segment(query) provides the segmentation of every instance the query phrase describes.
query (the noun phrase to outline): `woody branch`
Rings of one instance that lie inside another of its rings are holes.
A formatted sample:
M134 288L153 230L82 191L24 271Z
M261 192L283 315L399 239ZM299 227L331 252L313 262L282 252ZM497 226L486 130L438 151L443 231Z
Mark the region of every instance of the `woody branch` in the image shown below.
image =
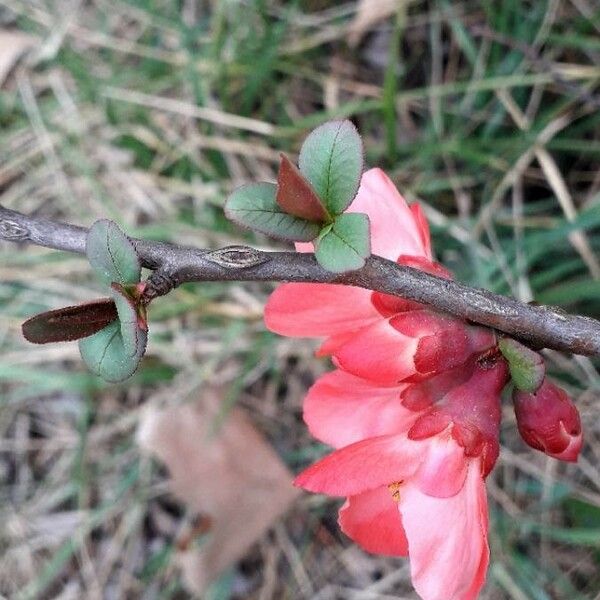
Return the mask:
M339 275L328 271L319 266L312 254L289 252L264 252L245 246L231 246L217 250L201 249L160 242L132 239L144 267L154 270L149 279L148 295L150 299L164 294L185 282L218 281L273 281L327 283L357 286L425 303L436 309L499 331L523 341L536 349L547 348L584 355L600 355L600 321L589 317L568 315L557 308L527 305L512 298L436 277L415 269L403 266L377 256L370 256L363 268ZM30 243L45 247L83 254L88 230L82 227L34 216L28 216L0 206L0 240L19 243Z

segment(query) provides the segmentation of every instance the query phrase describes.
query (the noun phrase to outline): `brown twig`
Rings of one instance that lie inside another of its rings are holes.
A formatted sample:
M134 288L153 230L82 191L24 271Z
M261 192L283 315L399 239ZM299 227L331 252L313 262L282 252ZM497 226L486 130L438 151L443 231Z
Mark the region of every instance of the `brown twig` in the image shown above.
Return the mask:
M494 329L525 341L535 348L548 348L585 355L600 355L600 321L587 317L569 315L556 308L529 305L482 289L471 288L460 283L439 278L409 267L402 266L378 256L371 256L361 270L340 274L331 273L319 266L312 254L289 252L265 252L244 246L233 246L213 251L159 242L133 239L143 265L155 272L149 278L148 299L163 295L184 282L205 281L275 281L329 283L357 286L422 302L437 309ZM41 246L84 254L87 229L35 216L27 216L0 206L0 240L32 243Z

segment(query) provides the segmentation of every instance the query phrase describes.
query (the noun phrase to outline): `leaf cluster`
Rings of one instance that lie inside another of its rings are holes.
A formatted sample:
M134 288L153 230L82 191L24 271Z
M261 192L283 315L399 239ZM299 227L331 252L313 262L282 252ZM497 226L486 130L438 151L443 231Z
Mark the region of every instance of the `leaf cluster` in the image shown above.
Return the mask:
M282 240L313 243L316 259L327 270L340 273L361 268L370 254L369 220L366 214L345 212L357 195L363 168L363 143L354 125L349 120L336 120L324 123L309 134L301 148L298 168L284 155L282 155L276 184L263 182L244 185L233 192L226 201L225 212L230 219L240 225Z
M146 349L147 329L146 308L143 297L145 283L140 283L141 265L135 247L115 223L109 220L99 220L90 227L86 243L86 254L95 273L102 283L108 287L109 297L36 315L23 324L23 334L28 341L35 343L47 343L78 340L81 356L88 367L97 375L110 382L124 381L134 373Z

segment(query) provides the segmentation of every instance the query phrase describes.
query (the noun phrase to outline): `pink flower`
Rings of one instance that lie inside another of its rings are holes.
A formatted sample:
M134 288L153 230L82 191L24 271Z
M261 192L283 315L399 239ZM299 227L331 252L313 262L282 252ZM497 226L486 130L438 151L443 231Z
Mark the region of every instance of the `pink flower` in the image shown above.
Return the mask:
M489 559L487 540L488 516L484 481L499 454L500 395L508 379L508 368L491 331L436 312L419 303L359 288L335 285L293 283L280 286L270 298L265 310L266 326L282 335L325 338L317 354L331 355L338 370L321 377L310 390L304 404L304 418L313 436L337 449L299 475L296 484L310 491L347 498L338 515L341 529L368 552L410 557L413 585L424 600L473 600L483 585ZM449 279L450 274L432 259L428 225L418 205L409 208L386 175L377 168L364 173L358 194L349 210L366 213L371 221L372 253ZM553 397L556 407L549 423L537 415L536 397L516 397L516 412L534 442L563 458L579 451L574 418L562 398L539 390L540 398ZM312 251L312 244L297 244L298 251Z
M339 370L321 377L310 390L305 404L304 417L313 435L338 449L300 474L295 483L310 491L348 498L338 514L342 531L369 552L410 557L412 578L416 591L426 600L466 600L475 598L485 579L489 555L487 540L488 517L484 480L498 454L498 434L500 419L500 394L508 378L506 363L500 359L492 363L472 361L432 383L426 382L389 387L376 387L366 381Z
M537 392L531 394L516 390L513 394L513 399L518 429L525 442L530 446L560 460L573 462L577 460L583 441L581 425L579 414L575 406L565 391L545 378Z
M422 378L439 371L460 365L473 354L495 346L495 337L489 329L468 326L460 320L428 310L418 303L359 288L329 284L290 283L280 286L271 296L265 309L265 321L268 328L283 335L326 338L318 351L319 355L332 355L335 363L341 368L360 377L384 384ZM387 176L379 168L364 172L358 194L348 211L368 213L371 225L372 252L405 265L424 270L442 277L451 277L441 265L432 262L428 225L419 206L414 204L409 208ZM312 244L297 244L299 251L312 251Z

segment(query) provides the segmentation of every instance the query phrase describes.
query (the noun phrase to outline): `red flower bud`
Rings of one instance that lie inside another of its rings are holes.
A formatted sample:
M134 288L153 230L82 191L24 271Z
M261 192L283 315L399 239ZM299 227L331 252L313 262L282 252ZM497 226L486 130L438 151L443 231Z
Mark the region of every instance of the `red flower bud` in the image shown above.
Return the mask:
M582 433L579 413L571 400L565 391L544 378L543 383L536 393L527 393L516 389L513 393L513 399L518 429L525 442L532 447L542 451L550 456L564 461L575 462L577 458L582 445Z

